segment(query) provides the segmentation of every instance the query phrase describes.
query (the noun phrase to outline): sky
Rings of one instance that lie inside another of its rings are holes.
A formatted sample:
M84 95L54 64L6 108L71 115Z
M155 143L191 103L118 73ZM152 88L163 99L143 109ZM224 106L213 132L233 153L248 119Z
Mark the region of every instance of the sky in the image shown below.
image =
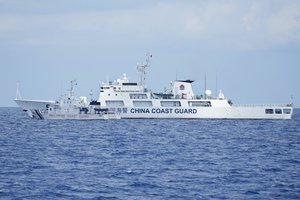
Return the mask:
M221 89L227 98L236 104L277 104L294 102L295 107L300 107L300 0L159 0L144 1L134 0L50 0L0 0L0 107L17 106L13 101L16 95L17 82L20 83L20 92L23 99L34 99L55 100L69 88L70 80L76 79L77 83L76 93L80 96L88 96L92 89L94 99L98 98L100 81L114 81L125 72L131 81L138 81L135 65L144 61L146 53L152 53L151 65L147 72L147 86L154 92L162 92L175 79L189 79L196 80L193 84L194 92L200 95L204 93L204 78L206 73L207 88L212 90L214 96Z

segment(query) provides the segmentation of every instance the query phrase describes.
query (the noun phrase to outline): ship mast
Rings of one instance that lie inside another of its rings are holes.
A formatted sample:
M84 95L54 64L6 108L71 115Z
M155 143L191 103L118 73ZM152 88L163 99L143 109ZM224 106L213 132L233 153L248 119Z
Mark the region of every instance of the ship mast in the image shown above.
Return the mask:
M71 80L70 94L70 97L73 97L74 95L74 86L78 85L77 84L76 80Z
M146 63L137 64L137 71L139 78L140 83L139 81L139 83L143 88L144 90L146 87L146 68L149 67L150 67L150 58L152 58L152 55L149 53L147 53L146 56Z

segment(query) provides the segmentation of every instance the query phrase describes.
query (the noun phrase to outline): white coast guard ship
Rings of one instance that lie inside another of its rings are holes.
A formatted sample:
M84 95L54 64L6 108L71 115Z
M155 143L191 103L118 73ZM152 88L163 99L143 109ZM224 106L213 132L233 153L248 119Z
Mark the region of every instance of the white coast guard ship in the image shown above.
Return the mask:
M138 64L137 69L139 77L139 82L130 82L125 74L120 78L113 82L104 83L100 83L100 94L97 102L101 109L106 109L113 113L119 113L122 118L171 118L194 119L291 119L293 111L293 104L277 105L236 105L226 98L221 91L217 97L212 97L212 91L206 90L204 95L197 96L192 89L193 80L176 80L172 83L172 87L169 92L159 93L152 92L146 88L146 70L150 65L150 61L151 55L147 54L146 63ZM32 110L36 113L43 113L46 109L50 114L49 109L46 105L56 105L49 101L33 101L15 100L17 104L32 115Z
M120 114L109 110L106 108L101 108L100 103L96 101L92 101L88 102L86 96L78 97L74 96L74 86L78 84L73 79L71 82L71 87L68 94L64 95L59 99L55 101L49 101L27 100L22 100L20 96L19 90L17 88L17 96L15 101L31 118L42 119L77 119L84 120L91 119L89 120L100 119L121 119Z

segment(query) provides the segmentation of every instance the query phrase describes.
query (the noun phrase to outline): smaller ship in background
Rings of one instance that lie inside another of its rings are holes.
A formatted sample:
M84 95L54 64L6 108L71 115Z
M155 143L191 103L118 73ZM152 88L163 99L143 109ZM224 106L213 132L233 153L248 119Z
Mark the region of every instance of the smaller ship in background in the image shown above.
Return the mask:
M121 119L120 114L112 111L106 108L100 108L100 102L94 101L92 100L88 101L87 97L83 96L79 97L76 97L74 91L74 86L77 85L76 81L72 79L71 86L69 92L57 100L55 101L24 100L22 99L19 92L19 89L17 89L17 95L15 101L31 118L42 119L77 119L81 120L112 119Z

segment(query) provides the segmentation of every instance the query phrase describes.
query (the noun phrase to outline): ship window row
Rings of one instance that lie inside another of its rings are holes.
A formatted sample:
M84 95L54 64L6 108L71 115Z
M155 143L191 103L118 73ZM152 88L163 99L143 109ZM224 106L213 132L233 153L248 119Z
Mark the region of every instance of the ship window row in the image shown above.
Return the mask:
M109 107L124 107L124 101L120 100L107 100L106 102L106 106Z
M161 106L164 107L180 107L181 105L180 101L161 101Z
M212 106L210 101L189 101L188 103L190 107L211 107Z
M290 114L291 113L291 109L283 109L278 108L274 109L265 109L265 113L268 114L275 114L273 113L278 114L283 114L281 113L286 114Z
M147 94L130 94L130 99L147 99Z
M137 86L137 83L122 83L122 85L127 86Z
M152 107L152 101L133 101L134 108L135 107Z

